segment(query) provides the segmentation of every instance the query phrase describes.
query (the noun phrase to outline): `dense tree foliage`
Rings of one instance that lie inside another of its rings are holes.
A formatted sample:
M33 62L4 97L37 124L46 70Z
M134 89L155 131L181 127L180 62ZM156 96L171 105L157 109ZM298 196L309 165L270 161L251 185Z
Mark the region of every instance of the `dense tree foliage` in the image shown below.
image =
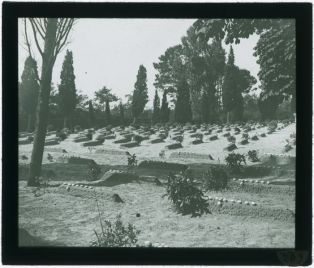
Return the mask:
M269 98L273 99L262 103L265 105L275 105L280 100L288 99L292 96L292 108L294 108L295 96L296 89L295 88L295 24L294 20L280 19L222 19L206 20L202 19L196 21L194 25L196 34L200 40L208 40L214 37L225 38L225 43L240 43L241 38L247 38L254 33L259 35L259 40L255 48L254 56L256 56L260 65L260 71L258 75L260 82L261 80L262 102ZM275 112L274 107L269 108Z
M110 89L105 86L103 88L95 92L95 100L98 105L98 107L103 111L105 108L105 122L107 125L111 124L111 119L110 102L114 102L118 100L118 99L116 95L111 93L111 89Z
M170 108L168 106L167 95L167 91L164 91L163 94L161 107L160 112L160 118L161 122L163 122L164 123L169 121L170 112Z
M189 122L192 120L192 112L191 107L190 94L188 84L185 80L183 80L178 84L177 93L177 98L175 106L175 121L180 123L184 123Z
M123 104L122 101L120 101L119 106L120 122L121 125L124 125L125 123L125 114L124 109L125 109Z
M60 84L58 88L59 92L59 106L60 110L63 115L64 119L64 127L68 127L68 121L76 107L77 101L77 96L75 82L75 78L73 64L73 56L71 51L67 50L63 64L60 76Z
M94 127L95 123L95 114L93 104L91 100L88 103L88 107L89 121L89 125L90 127Z
M231 45L227 63L225 68L225 72L222 89L223 105L224 110L227 116L227 122L232 121L242 121L243 117L244 107L243 97L242 93L248 93L256 82L256 79L251 75L249 71L240 69L234 64L234 53Z
M147 73L146 68L142 65L140 65L137 76L136 82L135 82L133 94L132 99L132 114L134 118L134 122L136 122L137 118L143 113L144 109L145 106L148 101L147 77Z
M33 130L34 124L35 114L38 100L39 86L38 77L37 64L35 60L30 56L25 60L24 69L21 78L21 82L19 85L19 103L22 110L21 113L27 113L27 129L29 132Z
M160 100L157 90L155 90L155 94L153 104L153 115L152 119L153 123L156 123L160 121Z

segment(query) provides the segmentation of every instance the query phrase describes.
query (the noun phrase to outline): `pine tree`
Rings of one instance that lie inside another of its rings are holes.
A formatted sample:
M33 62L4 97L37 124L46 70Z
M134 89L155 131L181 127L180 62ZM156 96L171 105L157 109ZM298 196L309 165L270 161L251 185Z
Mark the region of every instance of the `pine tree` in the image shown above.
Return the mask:
M88 112L89 116L89 123L90 127L94 127L95 122L95 118L94 109L91 99L89 102Z
M99 107L102 111L105 109L105 122L108 126L111 122L111 119L110 102L114 102L118 100L117 96L111 93L111 89L110 89L105 86L99 90L95 92L95 100Z
M143 111L145 106L148 101L147 77L147 73L146 68L142 65L140 65L137 76L137 79L134 88L132 100L132 112L134 120L134 124L137 120L137 119Z
M184 123L189 122L192 120L192 112L191 107L190 94L188 84L185 80L183 80L178 83L177 94L177 99L175 107L175 121L180 123Z
M19 95L20 99L19 99L21 106L22 110L26 113L28 118L27 131L31 132L33 128L36 109L38 101L39 86L38 79L37 62L30 56L25 60L24 69L21 78L21 82L19 87L20 93Z
M169 121L170 110L168 106L167 97L167 93L165 90L163 93L162 103L160 113L160 118L161 122L163 122L164 123Z
M153 113L152 117L153 123L156 123L160 121L160 99L157 91L156 89L155 93L153 105Z
M77 102L77 98L75 82L75 78L73 64L73 56L71 51L67 50L66 55L64 60L60 77L61 81L60 85L59 86L59 107L63 115L64 119L64 127L68 127L68 121L70 117L74 111L76 107Z

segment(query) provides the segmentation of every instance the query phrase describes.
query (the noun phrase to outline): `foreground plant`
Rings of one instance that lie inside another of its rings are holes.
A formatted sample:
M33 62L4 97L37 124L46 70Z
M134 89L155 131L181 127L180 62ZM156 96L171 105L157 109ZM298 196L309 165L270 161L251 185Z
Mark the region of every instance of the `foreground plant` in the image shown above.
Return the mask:
M185 215L191 214L193 218L194 217L203 215L205 213L209 213L208 205L208 201L205 197L203 192L198 187L196 182L187 172L176 175L171 174L168 176L168 180L166 188L166 192L165 196L167 196L169 200L173 203L177 211L182 214Z
M103 223L101 220L101 232L99 233L94 230L96 236L96 240L91 243L92 246L103 247L135 247L138 241L137 237L140 231L135 228L132 224L124 225L121 219L121 215L119 214L114 221L105 220Z
M137 163L136 154L131 155L129 152L126 152L126 153L128 160L128 167L133 167L137 166Z
M236 153L230 153L225 159L226 162L228 167L234 172L237 173L241 172L242 164L246 164L246 162L245 155Z
M88 176L90 181L93 181L98 180L101 174L101 167L95 162L93 161L89 164L88 169Z
M252 150L248 151L248 156L250 161L253 162L258 162L260 161L258 157L257 151L255 150Z

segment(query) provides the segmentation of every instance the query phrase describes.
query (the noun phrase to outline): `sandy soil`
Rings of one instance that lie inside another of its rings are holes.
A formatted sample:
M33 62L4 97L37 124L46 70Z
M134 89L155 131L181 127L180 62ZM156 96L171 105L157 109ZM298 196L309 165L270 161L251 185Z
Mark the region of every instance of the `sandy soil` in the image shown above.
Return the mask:
M237 216L220 213L216 211L198 218L177 214L168 200L161 197L165 192L164 188L148 183L132 183L111 187L101 187L97 188L99 202L103 219L112 219L121 212L123 222L129 222L135 225L141 232L139 236L139 243L143 243L148 240L154 242L164 243L170 247L294 247L294 222L275 220L271 218L263 218L248 216ZM32 235L41 237L48 241L64 244L68 246L88 246L94 238L93 229L100 231L99 220L96 203L93 192L86 190L76 190L73 186L68 193L64 187L49 188L47 193L39 197L35 197L32 193L32 188L25 187L25 182L20 182L20 199L19 223L20 227L26 228ZM254 200L258 205L252 209L271 208L272 204L281 204L281 207L293 207L293 199L282 196L255 196L233 192L218 193L219 196L228 198L230 196L245 200ZM121 204L115 203L110 197L117 192L126 203ZM136 213L140 213L141 217L136 217ZM280 202L285 199L285 203Z
M208 214L198 218L177 214L168 200L162 197L166 190L148 182L136 182L110 187L97 187L101 211L103 219L114 219L117 214L121 213L123 222L134 224L141 232L139 236L139 244L148 241L164 243L171 247L294 247L295 226L293 218L289 217L287 210L294 214L295 198L291 186L272 185L271 191L226 190L222 192L208 192L207 195L238 199L257 202L257 206L253 207L223 205L222 209L217 209L215 201L209 204L213 214ZM33 194L34 188L26 187L26 181L19 181L19 226L26 229L29 233L59 245L74 246L89 246L91 241L95 239L94 230L100 230L99 219L93 192L85 190L78 190L73 186L69 192L63 187L48 188L46 193L38 197ZM185 133L182 149L166 151L165 158L159 158L159 152L168 144L173 143L170 139L158 144L151 144L147 141L143 141L140 147L126 149L131 153L136 153L138 160L158 160L181 163L223 163L228 152L223 150L228 144L222 132L218 134L220 140L208 141L208 136L204 136L204 144L191 145L190 134ZM49 152L54 158L53 164L64 161L65 157L74 156L90 158L103 165L126 165L127 159L119 144L114 144L112 140L106 140L103 145L95 147L106 151L98 154L95 148L91 151L79 143L74 143L73 138L77 135L72 135L58 145L45 147L44 163L50 163L46 157ZM246 153L250 150L258 150L259 155L271 154L289 156L295 156L295 147L287 153L283 153L284 146L291 133L296 133L295 124L291 124L285 128L257 141L252 141L247 145L238 145L241 134L237 136L237 153ZM186 152L206 155L210 153L215 158L214 162L208 159L178 158L169 157L172 152ZM20 163L28 164L33 144L19 145L19 155L28 155L28 160L20 160ZM125 202L121 204L114 203L111 197L114 193L118 193ZM249 132L250 136L267 132L265 127ZM66 149L68 153L64 155L61 150ZM141 217L136 217L136 213L140 213ZM283 217L274 217L279 213Z

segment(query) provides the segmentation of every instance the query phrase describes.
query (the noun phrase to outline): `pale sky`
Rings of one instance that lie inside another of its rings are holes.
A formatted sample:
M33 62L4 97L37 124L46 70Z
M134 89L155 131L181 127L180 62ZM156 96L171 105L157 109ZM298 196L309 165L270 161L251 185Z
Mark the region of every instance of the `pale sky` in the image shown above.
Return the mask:
M155 89L153 85L156 72L153 66L153 62L157 62L160 55L164 54L167 48L181 43L181 37L185 35L187 30L193 23L196 19L79 19L73 29L70 38L70 44L59 54L54 67L52 82L56 85L60 83L60 74L66 50L70 49L73 53L74 70L76 78L75 82L78 90L92 98L94 97L94 92L105 86L111 88L113 93L124 100L125 94L130 94L133 90L138 68L142 64L146 67L147 71L149 98L150 100L146 107L152 106L153 98ZM240 45L233 45L235 56L235 64L242 68L249 70L253 76L257 77L259 67L253 54L253 49L259 37L255 35L247 39L242 39ZM22 23L20 20L19 25L19 80L23 70L25 60L28 54L23 45L24 40ZM32 42L33 51L39 67L39 76L40 74L41 59L36 50L35 43ZM227 52L229 51L229 46L224 46Z

